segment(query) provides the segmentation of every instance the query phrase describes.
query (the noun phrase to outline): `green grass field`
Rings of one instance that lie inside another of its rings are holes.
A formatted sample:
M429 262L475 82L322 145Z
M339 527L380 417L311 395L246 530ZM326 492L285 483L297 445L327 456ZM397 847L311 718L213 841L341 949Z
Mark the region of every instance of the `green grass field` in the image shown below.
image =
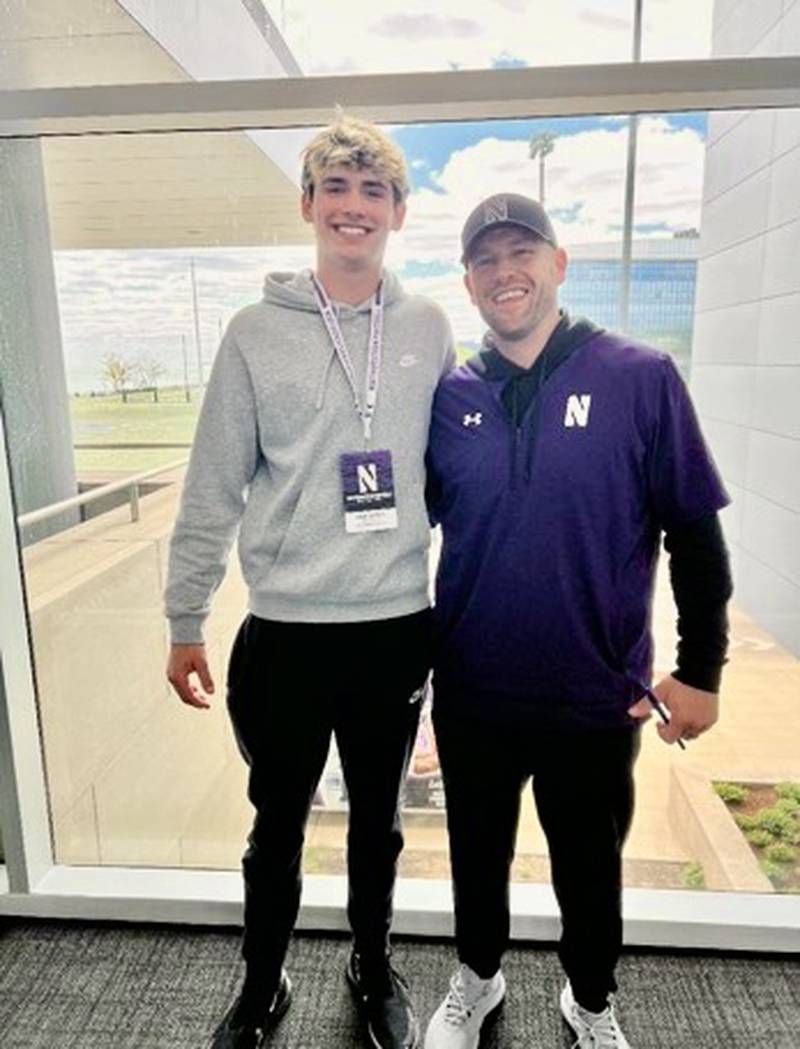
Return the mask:
M73 396L70 401L74 444L79 445L174 443L191 443L199 408L196 391L192 403L186 403L183 388L167 388L159 391L159 404L139 393L126 404L117 396L99 397ZM76 470L80 478L98 473L118 473L125 475L146 471L188 456L189 448L146 448L111 449L83 447L75 450Z
M192 402L186 403L184 387L167 387L159 390L159 401L155 404L151 395L136 391L125 404L119 395L101 396L73 395L70 400L74 445L89 445L128 444L130 448L77 447L75 451L76 470L79 478L88 478L98 474L118 474L125 476L150 470L188 456L189 448L136 448L141 444L166 443L192 443L199 407L199 398L196 390L192 390ZM462 363L473 351L459 345L456 349L458 362Z

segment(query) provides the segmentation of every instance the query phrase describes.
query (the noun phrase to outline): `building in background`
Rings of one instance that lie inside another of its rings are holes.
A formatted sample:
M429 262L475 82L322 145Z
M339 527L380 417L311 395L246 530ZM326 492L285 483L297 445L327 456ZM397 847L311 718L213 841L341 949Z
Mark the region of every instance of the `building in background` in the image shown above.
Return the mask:
M725 514L726 531L732 549L737 602L789 650L800 656L800 192L800 110L759 111L710 113L704 184L691 373L692 394L733 502ZM800 0L764 5L757 0L718 0L714 10L713 57L795 55L800 51Z
M688 235L633 240L629 331L634 337L670 352L687 378L691 352L699 233L690 230ZM615 241L572 246L568 248L569 262L566 281L561 291L560 302L573 314L586 316L603 327L619 329L619 320L622 279L621 242Z

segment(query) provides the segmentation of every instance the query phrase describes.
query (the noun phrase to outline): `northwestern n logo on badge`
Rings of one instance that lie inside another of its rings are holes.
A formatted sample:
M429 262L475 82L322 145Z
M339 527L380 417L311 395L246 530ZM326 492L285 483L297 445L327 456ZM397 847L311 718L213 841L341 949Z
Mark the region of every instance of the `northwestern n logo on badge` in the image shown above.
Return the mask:
M473 413L467 413L463 416L462 423L463 427L471 427L469 426L477 427L482 424L482 413L478 411Z
M585 428L588 424L591 401L591 394L570 394L566 404L566 410L564 420L564 427L580 427Z
M489 225L493 223L507 221L508 217L508 203L506 198L502 197L491 200L484 205L484 225Z
M357 473L358 489L360 494L371 493L377 493L379 490L379 483L376 463L375 462L357 464Z
M387 450L367 451L344 453L340 456L340 469L346 533L361 533L398 528L398 516L393 475L391 452Z

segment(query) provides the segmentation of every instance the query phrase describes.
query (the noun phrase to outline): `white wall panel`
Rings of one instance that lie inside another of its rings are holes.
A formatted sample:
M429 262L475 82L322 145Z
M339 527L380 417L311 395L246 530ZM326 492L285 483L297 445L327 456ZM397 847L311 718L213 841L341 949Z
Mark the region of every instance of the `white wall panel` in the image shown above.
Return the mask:
M705 365L696 365L692 372L691 389L699 411L704 417L745 427L750 424L754 395L754 382L756 368L748 366L731 366L721 367Z
M739 122L722 138L708 150L706 164L707 172L705 188L705 199L710 200L741 182L770 163L772 154L775 114L770 109L750 112L746 118Z
M736 110L711 111L708 115L707 144L712 145L731 131L734 126L746 118L747 112Z
M781 53L785 55L795 55L800 54L800 2L796 0L784 0L784 15L781 25Z
M757 359L760 364L791 364L800 365L800 291L788 295L764 300L760 304L760 315Z
M741 543L742 547L753 556L757 557L795 585L800 586L800 516L750 491L747 495L744 508Z
M770 208L770 197L771 177L770 168L766 167L744 181L736 185L707 203L703 211L703 255L713 251L722 251L734 245L758 236L765 229Z
M764 257L761 290L764 297L790 294L800 290L800 219L768 232L764 245Z
M787 437L752 430L750 434L746 471L747 485L754 492L800 515L800 442ZM796 540L800 549L800 518Z
M777 158L770 168L770 188L768 218L768 227L771 229L800 217L800 148L800 146Z
M792 367L769 366L755 368L755 389L752 401L752 414L751 423L756 429L800 440L800 370ZM727 406L731 398L727 398L723 403Z
M748 302L722 309L709 310L697 313L695 317L692 358L693 364L742 364L753 363L759 338L761 304L757 302Z
M745 487L747 482L748 449L751 433L748 427L722 420L707 417L699 411L703 432L717 466L726 484L733 483L740 487Z
M761 39L776 25L782 14L782 0L740 0L729 16L719 26L714 35L714 55L720 57L730 57L750 54Z
M736 558L735 598L739 605L747 610L778 642L795 651L800 630L800 587L792 583L761 560L756 558L747 551L740 548Z
M760 298L763 248L763 237L758 237L724 251L703 258L698 270L695 307L701 311L735 306Z
M775 154L779 155L791 149L800 145L800 109L787 109L776 112L775 119L774 146Z

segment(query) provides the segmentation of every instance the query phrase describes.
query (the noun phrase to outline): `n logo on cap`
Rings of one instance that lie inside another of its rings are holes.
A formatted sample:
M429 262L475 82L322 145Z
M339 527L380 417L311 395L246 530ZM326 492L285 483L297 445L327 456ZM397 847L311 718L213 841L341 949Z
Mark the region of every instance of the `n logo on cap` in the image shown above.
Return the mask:
M484 225L488 225L493 223L507 221L508 217L508 203L507 198L503 197L490 199L484 206Z

